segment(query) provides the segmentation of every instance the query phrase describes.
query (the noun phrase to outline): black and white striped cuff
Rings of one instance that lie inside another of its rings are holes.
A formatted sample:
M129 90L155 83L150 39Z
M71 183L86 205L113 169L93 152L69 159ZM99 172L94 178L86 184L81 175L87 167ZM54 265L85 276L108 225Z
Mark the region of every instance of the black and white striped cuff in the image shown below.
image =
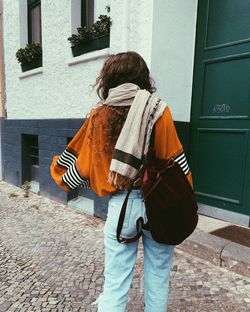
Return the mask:
M63 153L61 155L57 161L57 163L61 166L65 167L65 168L69 169L72 164L76 162L77 158L74 154L66 149L65 149Z
M82 188L86 188L90 189L90 180L85 179L82 183L83 184L78 185Z
M178 163L185 174L186 176L190 170L188 165L186 157L184 153L183 153L179 155L173 160Z
M71 189L74 189L79 186L86 188L90 188L90 181L81 177L77 170L75 163L73 163L69 168L63 175L62 177L62 181L68 185Z

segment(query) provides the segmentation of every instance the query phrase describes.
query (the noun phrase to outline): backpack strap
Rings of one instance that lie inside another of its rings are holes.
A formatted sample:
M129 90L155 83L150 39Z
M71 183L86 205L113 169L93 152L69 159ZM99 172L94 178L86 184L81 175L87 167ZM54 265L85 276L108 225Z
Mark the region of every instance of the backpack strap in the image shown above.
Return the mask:
M142 230L144 223L143 218L141 217L137 219L136 223L136 227L137 233L134 237L128 238L124 238L120 236L121 234L122 229L126 212L127 205L130 193L131 193L132 187L133 186L130 186L127 193L126 197L123 203L119 218L117 228L117 233L116 237L118 242L121 243L130 243L134 242L139 239L142 235Z

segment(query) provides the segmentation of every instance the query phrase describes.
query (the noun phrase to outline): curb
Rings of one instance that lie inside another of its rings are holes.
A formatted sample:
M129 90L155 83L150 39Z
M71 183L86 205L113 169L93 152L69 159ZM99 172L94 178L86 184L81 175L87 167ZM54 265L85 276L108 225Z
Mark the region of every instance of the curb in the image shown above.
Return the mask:
M250 248L230 241L216 236L206 232L196 229L184 242L177 247L181 250L217 265L228 269L234 272L250 277Z

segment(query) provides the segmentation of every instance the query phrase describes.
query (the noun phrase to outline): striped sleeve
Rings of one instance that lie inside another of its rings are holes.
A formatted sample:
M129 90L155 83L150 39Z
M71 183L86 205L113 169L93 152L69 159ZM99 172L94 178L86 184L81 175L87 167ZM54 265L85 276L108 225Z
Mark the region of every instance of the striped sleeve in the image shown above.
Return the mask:
M76 167L76 165L74 162L63 175L62 177L62 181L66 184L67 184L70 189L74 189L78 187L79 186L86 188L90 188L90 181L81 177Z
M175 162L177 162L180 166L186 176L188 174L190 170L188 165L186 157L184 152L174 158Z
M155 144L156 156L161 159L169 159L173 158L179 165L183 171L191 186L193 187L192 174L189 167L183 148L178 136L172 116L171 112L169 107L167 107L162 115L159 119L156 124L155 131Z
M56 184L58 185L66 191L70 191L79 187L86 188L90 188L90 180L82 174L77 170L79 154L84 143L86 131L89 123L89 119L87 119L70 142L66 147L62 154L58 156L54 156L50 168L51 175Z
M65 149L63 153L61 155L57 161L57 164L67 169L71 168L69 167L71 166L76 162L77 158L73 153L66 149Z

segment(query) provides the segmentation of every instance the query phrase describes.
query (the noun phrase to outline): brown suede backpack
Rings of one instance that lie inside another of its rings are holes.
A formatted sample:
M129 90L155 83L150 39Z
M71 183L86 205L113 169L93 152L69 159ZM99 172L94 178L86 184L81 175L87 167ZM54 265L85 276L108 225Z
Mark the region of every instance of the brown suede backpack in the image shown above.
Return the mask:
M179 164L172 159L166 160L156 158L151 147L145 163L140 171L139 175L143 176L143 183L141 187L148 221L145 225L142 216L136 221L137 235L131 238L124 238L120 237L126 210L129 195L133 187L130 186L122 207L117 228L117 240L121 243L128 243L136 241L142 234L143 229L150 231L153 238L156 242L172 245L177 245L181 243L193 232L197 225L198 221L198 208L196 199L192 188Z

